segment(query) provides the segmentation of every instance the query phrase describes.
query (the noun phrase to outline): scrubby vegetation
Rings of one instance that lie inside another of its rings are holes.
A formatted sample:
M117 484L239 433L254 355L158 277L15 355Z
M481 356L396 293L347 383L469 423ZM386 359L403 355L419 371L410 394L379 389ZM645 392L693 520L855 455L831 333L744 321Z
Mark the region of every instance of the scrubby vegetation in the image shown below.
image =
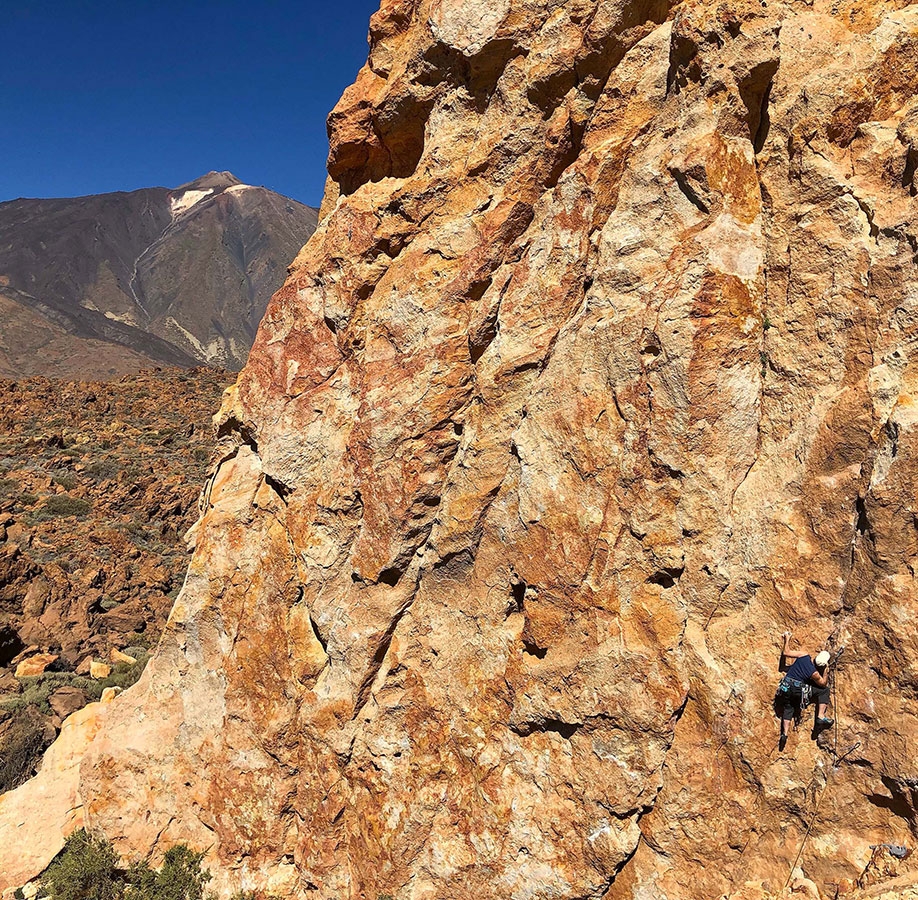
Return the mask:
M139 680L149 658L149 654L144 651L134 664L123 662L116 664L108 677L98 680L68 672L47 672L41 675L19 679L22 689L21 693L0 700L0 710L16 712L31 706L46 714L50 712L47 700L53 692L61 687L77 687L86 695L88 700L99 700L104 689L110 687L128 688Z
M139 679L149 658L148 652L140 647L133 649L138 652L136 664L118 663L107 678L98 680L66 672L47 672L38 676L20 679L22 693L0 698L0 715L11 719L0 742L0 793L16 788L34 774L45 751L53 738L53 729L49 732L47 716L53 714L48 700L54 692L62 687L78 688L89 702L100 699L104 688L111 687L128 688Z
M50 742L50 736L42 718L29 708L17 711L13 716L0 749L0 793L14 789L31 777L34 772Z
M106 681L79 680L74 671L85 672L89 659L106 662L114 649L139 657L131 648L142 634L146 647L155 644L184 577L189 553L182 536L198 517L198 497L213 443L211 418L232 375L204 368L193 371L156 370L102 383L66 382L42 378L0 381L0 541L5 541L0 589L7 601L2 625L19 641L15 654L0 647L0 757L5 763L14 715L28 708L45 715L44 725L53 730L82 697L76 690L49 707L48 699L59 687L77 687L86 701L96 700L105 686L129 687L143 667L118 666ZM21 655L31 646L58 657L45 677L37 681L13 678ZM39 755L16 752L30 772Z
M41 877L42 893L54 900L203 900L207 896L206 887L211 878L209 871L201 867L203 853L194 852L184 845L173 847L166 853L161 867L156 871L145 861L135 862L127 868L122 868L117 854L109 842L81 830L71 835L62 851Z
M49 496L43 506L34 516L36 522L52 518L65 517L85 517L92 510L92 504L88 501L65 494Z

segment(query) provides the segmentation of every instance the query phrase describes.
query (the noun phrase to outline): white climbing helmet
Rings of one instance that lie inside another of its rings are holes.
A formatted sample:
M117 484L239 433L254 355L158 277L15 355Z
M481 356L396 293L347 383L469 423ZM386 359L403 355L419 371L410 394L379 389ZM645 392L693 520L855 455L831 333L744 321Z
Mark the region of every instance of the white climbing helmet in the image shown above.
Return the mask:
M827 650L823 650L816 655L815 660L815 666L820 667L827 665L830 660L830 654Z

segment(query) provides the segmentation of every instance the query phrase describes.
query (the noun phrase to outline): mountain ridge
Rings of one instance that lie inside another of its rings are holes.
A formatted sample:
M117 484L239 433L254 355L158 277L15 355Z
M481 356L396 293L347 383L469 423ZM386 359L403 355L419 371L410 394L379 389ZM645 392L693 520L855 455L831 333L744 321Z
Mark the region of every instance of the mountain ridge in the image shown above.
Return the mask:
M286 276L286 267L315 228L316 210L264 188L248 185L229 172L212 171L176 188L156 187L71 198L21 198L0 203L0 303L7 324L0 336L0 374L9 377L43 374L69 377L118 375L154 364L189 366L205 364L238 368L243 364L267 301Z

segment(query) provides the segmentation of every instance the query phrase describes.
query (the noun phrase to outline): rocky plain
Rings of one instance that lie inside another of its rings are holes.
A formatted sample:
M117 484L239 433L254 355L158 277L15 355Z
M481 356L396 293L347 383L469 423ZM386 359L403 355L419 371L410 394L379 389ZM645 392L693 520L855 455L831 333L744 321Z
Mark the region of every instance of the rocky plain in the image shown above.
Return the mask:
M216 895L350 900L808 898L917 896L918 597L915 590L918 367L918 6L905 0L568 0L386 0L370 22L370 58L329 118L329 179L318 226L268 307L246 367L224 399L187 574L154 653L136 685L69 718L36 777L0 798L0 889L11 892L37 876L80 824L107 838L125 860L157 859L177 841L205 851ZM805 721L780 752L773 702L783 630L809 650L846 648L834 676L833 728L814 740Z
M154 370L108 382L63 382L45 378L0 382L0 759L0 790L12 789L32 774L44 749L59 732L63 719L95 699L108 687L121 688L136 680L161 631L184 577L188 559L182 536L197 517L198 484L206 470L213 442L210 419L231 376L221 370Z

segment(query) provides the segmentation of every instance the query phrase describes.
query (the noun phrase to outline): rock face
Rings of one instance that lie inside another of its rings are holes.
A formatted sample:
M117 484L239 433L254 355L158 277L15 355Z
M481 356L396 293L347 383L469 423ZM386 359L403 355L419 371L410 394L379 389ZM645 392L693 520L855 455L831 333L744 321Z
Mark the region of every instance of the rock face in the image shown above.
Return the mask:
M134 372L156 363L188 366L202 363L238 369L245 359L270 296L283 282L287 265L315 228L316 210L263 188L243 184L229 172L212 172L174 190L157 188L65 199L21 199L0 204L0 314L4 323L0 336L0 376L104 377Z
M4 852L3 868L0 880L4 885L21 885L40 872L61 849L67 836L84 825L84 811L78 800L79 771L82 758L104 721L115 695L110 693L99 702L92 703L69 716L64 724L59 737L46 754L38 774L24 786L0 796L0 830L13 841Z
M157 653L140 683L118 699L82 764L80 790L87 820L129 856L159 852L178 839L208 849L217 888L322 898L762 898L780 891L800 850L801 888L831 896L853 887L882 841L912 845L917 828L918 646L915 623L918 291L915 178L918 161L918 6L897 2L496 2L387 0L371 22L371 59L330 117L330 179L320 225L269 307L248 363L221 414L222 453L207 487L194 558ZM790 627L807 648L848 645L836 678L838 730L811 741L805 724L780 754L772 708L781 631Z

